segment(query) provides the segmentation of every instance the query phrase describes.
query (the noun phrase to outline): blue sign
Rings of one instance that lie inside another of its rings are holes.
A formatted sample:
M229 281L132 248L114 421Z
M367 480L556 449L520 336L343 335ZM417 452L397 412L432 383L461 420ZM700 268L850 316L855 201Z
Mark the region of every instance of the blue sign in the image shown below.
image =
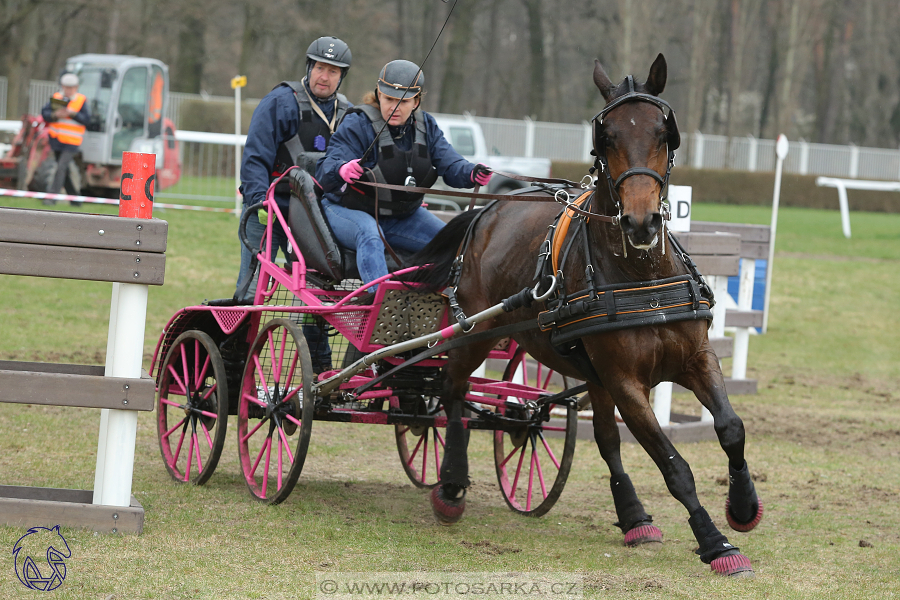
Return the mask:
M50 591L59 587L63 582L66 576L66 568L65 559L71 558L71 552L65 539L59 531L59 524L51 529L43 527L33 527L15 543L12 553L14 557L16 575L20 582L28 588L40 591Z

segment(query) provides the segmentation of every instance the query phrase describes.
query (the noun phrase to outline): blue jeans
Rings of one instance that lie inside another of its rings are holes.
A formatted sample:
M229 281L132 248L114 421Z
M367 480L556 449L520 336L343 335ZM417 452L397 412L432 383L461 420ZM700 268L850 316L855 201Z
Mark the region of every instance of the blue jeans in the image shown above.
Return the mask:
M389 273L384 254L385 250L374 217L362 211L347 208L339 204L323 199L322 204L326 217L339 244L345 248L355 250L358 270L365 284ZM443 221L423 207L419 207L414 213L404 217L379 217L378 223L388 243L393 247L410 253L419 251L432 240L444 225Z
M324 320L316 319L315 323L303 323L302 330L310 351L313 369L317 373L332 369L332 354L328 339L328 332L330 328ZM241 261L236 290L236 295L241 289L242 285L247 277L252 277L251 283L241 300L251 302L255 294L259 271L258 267L254 272L250 274L250 263L254 255L241 242ZM260 249L262 238L266 230L266 226L260 223L256 215L249 217L246 227L246 234L252 248ZM277 257L279 248L287 256L287 237L281 228L275 224L272 231L272 248L270 260L274 261ZM299 320L302 315L296 315Z

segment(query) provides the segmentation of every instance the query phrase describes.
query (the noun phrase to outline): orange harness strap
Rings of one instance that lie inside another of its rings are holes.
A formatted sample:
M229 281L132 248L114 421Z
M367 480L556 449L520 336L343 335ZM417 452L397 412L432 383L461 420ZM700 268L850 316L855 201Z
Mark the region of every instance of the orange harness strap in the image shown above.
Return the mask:
M560 217L554 232L551 248L551 256L553 268L553 274L557 273L559 268L558 263L560 251L567 235L568 230L572 220L577 214L570 209L566 209ZM580 208L585 204L594 190L587 190L572 203Z

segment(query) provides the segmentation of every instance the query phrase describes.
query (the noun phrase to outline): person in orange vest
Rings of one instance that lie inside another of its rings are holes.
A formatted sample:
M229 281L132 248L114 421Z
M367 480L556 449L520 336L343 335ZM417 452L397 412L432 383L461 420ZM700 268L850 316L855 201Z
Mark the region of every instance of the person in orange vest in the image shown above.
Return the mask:
M61 90L55 93L42 110L42 116L48 125L49 143L58 163L53 181L47 191L51 193L59 193L65 183L66 192L73 195L79 192L69 177L69 166L82 143L87 124L91 121L86 97L78 92L79 78L75 73L64 73L60 79ZM49 205L55 204L55 200L44 199L43 203ZM82 203L72 201L71 205L79 205Z

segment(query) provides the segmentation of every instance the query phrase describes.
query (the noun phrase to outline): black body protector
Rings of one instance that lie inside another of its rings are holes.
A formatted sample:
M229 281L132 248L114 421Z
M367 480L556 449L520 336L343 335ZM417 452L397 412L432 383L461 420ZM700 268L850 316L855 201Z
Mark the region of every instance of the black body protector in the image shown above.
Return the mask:
M362 105L352 108L351 112L357 111L362 112L368 117L378 138L378 160L373 169L366 169L361 179L395 185L412 185L418 187L429 188L436 182L438 175L432 163L427 143L426 126L423 120L415 119L416 112L414 112L415 134L411 151L402 151L397 148L392 137L378 108L370 105ZM341 200L342 205L348 208L359 210L375 216L375 200L377 192L378 216L401 217L411 214L422 204L424 194L401 192L367 186L354 186L350 185Z
M295 81L291 82L285 81L278 85L290 87L298 104L299 114L299 128L297 134L280 145L276 151L275 164L269 181L274 180L292 166L299 166L314 177L318 160L326 154L326 149L332 135L348 110L349 102L343 94L337 93L331 123L326 122L311 99L303 82ZM289 182L284 178L276 187L275 193L290 194Z

